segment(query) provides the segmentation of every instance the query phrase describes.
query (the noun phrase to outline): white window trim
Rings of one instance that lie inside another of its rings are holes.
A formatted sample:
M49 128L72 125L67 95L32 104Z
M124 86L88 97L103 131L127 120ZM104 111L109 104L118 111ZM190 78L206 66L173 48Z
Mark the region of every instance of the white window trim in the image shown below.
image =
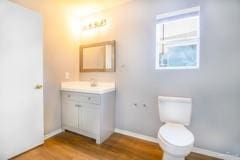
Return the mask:
M197 62L196 66L192 66L176 67L161 67L159 63L160 58L160 54L159 56L160 51L159 44L161 44L159 37L160 34L159 25L162 25L159 23L156 24L156 57L155 66L155 70L180 70L199 69L200 65L200 15L197 17L198 27L197 38L198 36L197 45ZM175 12L166 13L158 15L156 19L158 20L183 14L185 14L193 12L198 12L200 13L200 6L196 7L194 7L182 10L174 11Z
M200 6L196 6L198 7L194 7L186 9L175 11L167 13L165 13L158 15L156 19L159 20L157 19L162 19L175 16L179 15L184 14L195 12L200 12Z

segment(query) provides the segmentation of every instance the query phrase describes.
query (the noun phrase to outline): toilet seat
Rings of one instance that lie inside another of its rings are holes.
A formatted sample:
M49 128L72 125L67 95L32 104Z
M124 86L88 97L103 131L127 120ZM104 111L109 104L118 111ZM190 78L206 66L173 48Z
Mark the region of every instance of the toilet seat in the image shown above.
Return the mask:
M163 140L167 143L174 146L179 147L185 147L192 146L194 142L194 137L192 133L186 128L182 125L180 124L168 123L164 125L159 129L158 137Z

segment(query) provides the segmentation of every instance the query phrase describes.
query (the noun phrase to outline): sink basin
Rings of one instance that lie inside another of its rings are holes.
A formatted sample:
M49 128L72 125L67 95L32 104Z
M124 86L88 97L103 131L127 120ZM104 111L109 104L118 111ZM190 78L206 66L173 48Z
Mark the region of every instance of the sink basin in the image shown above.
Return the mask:
M97 82L97 85L95 86L91 86L91 82L89 81L75 81L73 82L62 82L61 86L61 90L64 91L81 92L88 93L99 94L103 94L109 92L115 91L115 83L113 82Z

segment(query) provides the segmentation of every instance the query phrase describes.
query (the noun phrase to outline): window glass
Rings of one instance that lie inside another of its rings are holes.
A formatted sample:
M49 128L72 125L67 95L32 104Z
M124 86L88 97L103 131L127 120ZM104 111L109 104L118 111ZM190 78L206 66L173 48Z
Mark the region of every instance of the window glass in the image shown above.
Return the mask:
M199 16L198 12L194 11L195 12L184 13L184 16L181 16L181 13L177 14L173 16L172 15L168 17L166 16L162 19L158 19L157 28L157 54L156 69L169 69L174 68L172 69L185 68L198 68L199 64Z

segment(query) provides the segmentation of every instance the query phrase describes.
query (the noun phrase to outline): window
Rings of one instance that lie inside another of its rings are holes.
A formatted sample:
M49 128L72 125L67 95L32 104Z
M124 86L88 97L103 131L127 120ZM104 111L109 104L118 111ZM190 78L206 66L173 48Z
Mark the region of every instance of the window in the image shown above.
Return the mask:
M200 8L198 7L188 9L179 11L178 11L157 16L156 33L157 44L156 63L156 69L194 69L199 68L199 47L200 43L199 24L199 16Z

